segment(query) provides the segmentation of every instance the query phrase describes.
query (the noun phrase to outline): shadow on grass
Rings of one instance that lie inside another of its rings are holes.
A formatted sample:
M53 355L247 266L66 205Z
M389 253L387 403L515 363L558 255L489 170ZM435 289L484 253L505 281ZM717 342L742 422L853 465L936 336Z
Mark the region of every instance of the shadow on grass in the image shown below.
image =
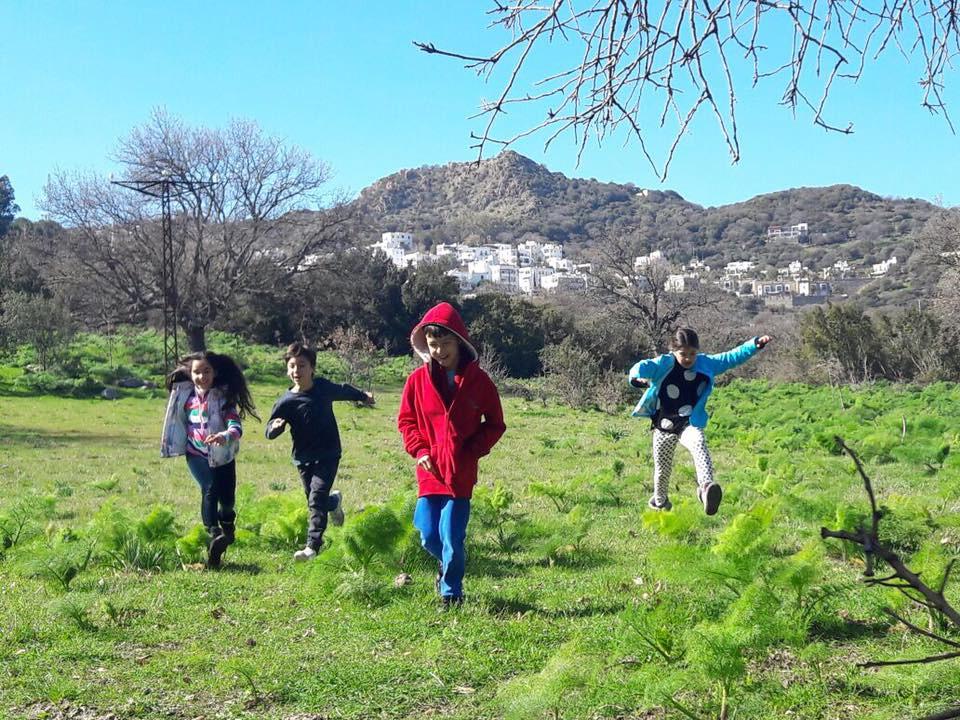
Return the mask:
M505 556L492 546L485 544L474 544L467 550L467 574L494 578L517 577L526 575L533 568L554 567L584 570L596 569L610 564L612 561L608 553L587 549L582 549L553 558L552 563L549 558L527 556L524 560L516 559L517 556Z
M499 556L478 550L474 548L467 554L467 572L472 575L484 576L490 578L499 578L519 576L526 574L531 565L516 561L512 558Z
M262 573L262 567L256 563L235 563L225 560L223 565L216 571L222 573L232 573L254 575L258 575Z
M847 619L849 620L840 620L826 624L814 624L810 630L810 636L812 640L829 640L842 641L886 638L889 633L891 624L887 622L867 622Z
M547 609L523 600L496 596L482 599L478 604L491 615L500 617L509 616L534 615L554 619L565 619L586 618L603 615L613 615L622 611L625 607L625 603L599 602L579 602L573 606L561 609Z
M94 432L86 432L78 430L50 431L33 427L15 427L8 425L0 424L0 446L48 447L60 445L81 444L89 442L104 443L114 446L120 444L129 445L138 444L143 440L131 434Z

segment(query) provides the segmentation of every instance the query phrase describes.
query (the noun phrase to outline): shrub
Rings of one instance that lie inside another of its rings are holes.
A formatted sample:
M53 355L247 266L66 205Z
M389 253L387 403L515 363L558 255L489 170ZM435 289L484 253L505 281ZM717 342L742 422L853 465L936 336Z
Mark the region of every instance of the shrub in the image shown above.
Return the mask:
M577 409L592 407L595 401L595 391L600 378L590 352L576 345L573 339L568 337L558 344L547 346L541 351L540 356L549 389L556 394L562 403Z

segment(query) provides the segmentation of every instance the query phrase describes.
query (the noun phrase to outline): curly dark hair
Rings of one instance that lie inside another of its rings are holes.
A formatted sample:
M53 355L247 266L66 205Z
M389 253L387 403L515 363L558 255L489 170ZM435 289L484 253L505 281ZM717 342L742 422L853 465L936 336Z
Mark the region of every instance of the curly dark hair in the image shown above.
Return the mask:
M260 420L246 381L242 369L230 356L206 350L188 354L180 359L176 368L167 376L166 383L167 391L171 390L175 382L192 381L191 374L192 362L199 360L205 360L210 364L214 372L214 386L223 392L227 404L236 406L239 416L243 418L250 415Z

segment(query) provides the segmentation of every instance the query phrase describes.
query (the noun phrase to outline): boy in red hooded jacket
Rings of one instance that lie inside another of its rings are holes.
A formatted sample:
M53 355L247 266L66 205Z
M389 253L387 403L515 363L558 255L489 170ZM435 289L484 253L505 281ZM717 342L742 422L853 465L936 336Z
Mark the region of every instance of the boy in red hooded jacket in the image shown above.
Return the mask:
M463 578L465 570L465 539L473 488L477 481L478 459L488 454L505 430L499 394L492 380L478 365L477 355L460 315L449 303L440 303L428 311L411 334L411 345L425 363L408 376L402 395L398 423L405 449L417 462L418 499L413 522L420 532L423 547L440 562L437 589L445 605L460 604L463 599Z

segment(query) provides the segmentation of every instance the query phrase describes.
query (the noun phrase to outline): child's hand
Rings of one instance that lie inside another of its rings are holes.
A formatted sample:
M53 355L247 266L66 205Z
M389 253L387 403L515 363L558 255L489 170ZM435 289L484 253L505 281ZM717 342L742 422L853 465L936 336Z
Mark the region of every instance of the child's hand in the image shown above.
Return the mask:
M276 431L282 429L285 424L285 420L282 418L276 418L269 422L268 428L271 432Z
M364 392L366 398L362 401L361 401L364 406L371 406L375 405L375 399L374 395L370 392Z
M214 445L221 446L225 445L228 441L228 435L225 431L221 433L217 433L213 435L209 435L203 442L207 445Z
M435 469L429 454L421 456L417 460L417 465L421 467L426 471L432 474L436 475Z
M651 385L648 379L642 378L632 378L630 381L631 386L633 387L642 389L647 388Z
M756 342L756 346L760 349L764 348L772 339L769 335L764 335L757 338L755 342Z

